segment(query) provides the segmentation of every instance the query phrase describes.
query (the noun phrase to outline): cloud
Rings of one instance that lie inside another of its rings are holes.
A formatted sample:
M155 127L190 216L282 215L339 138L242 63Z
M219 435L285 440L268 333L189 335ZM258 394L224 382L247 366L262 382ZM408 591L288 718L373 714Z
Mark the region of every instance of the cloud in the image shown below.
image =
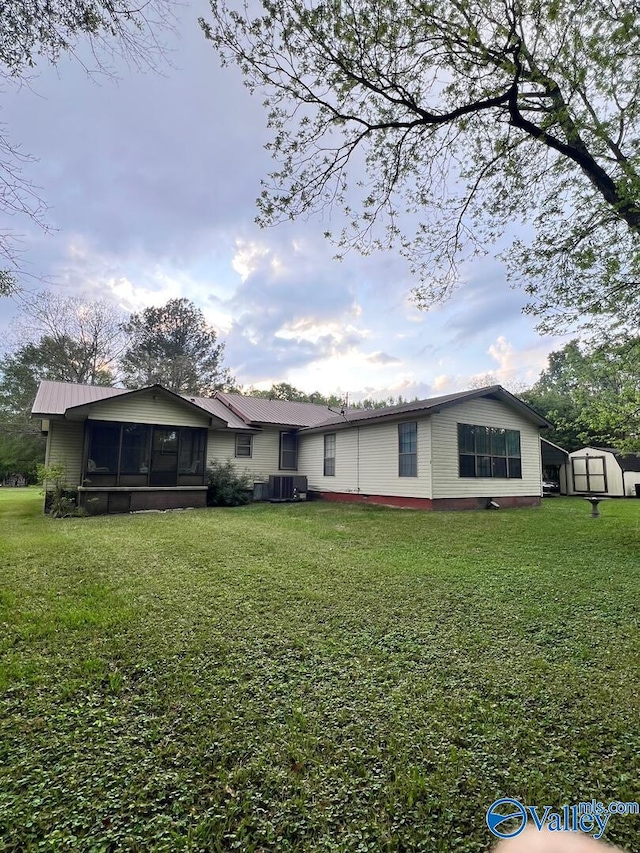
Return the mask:
M385 365L397 365L402 364L402 360L396 357L380 351L371 354L366 357L368 361L374 364Z

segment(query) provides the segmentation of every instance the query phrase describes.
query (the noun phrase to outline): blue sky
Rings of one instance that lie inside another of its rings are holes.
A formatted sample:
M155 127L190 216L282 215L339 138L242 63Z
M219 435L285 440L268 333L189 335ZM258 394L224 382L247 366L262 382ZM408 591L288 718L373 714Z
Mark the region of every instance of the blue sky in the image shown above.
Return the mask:
M170 61L158 75L117 67L117 79L87 75L79 63L65 57L56 68L38 67L26 87L5 87L1 117L13 141L37 159L25 169L49 205L47 234L26 220L3 223L21 234L24 266L61 294L106 299L126 312L181 296L194 300L226 343L226 363L243 386L269 387L272 382L287 381L305 390L365 396L428 396L476 385L486 376L516 389L532 383L544 367L547 354L564 341L537 336L532 319L520 313L526 297L508 287L501 264L488 257L464 269L465 282L448 303L423 313L408 298L414 285L406 261L393 251L364 258L352 252L341 262L334 260L335 248L322 237L328 222L317 219L261 230L254 224L260 182L273 164L263 146L268 139L262 97L249 95L235 69L220 69L216 54L197 26L197 16L207 14L206 4L192 3L181 8L176 34L167 39ZM16 314L10 303L2 300L0 326L6 344Z

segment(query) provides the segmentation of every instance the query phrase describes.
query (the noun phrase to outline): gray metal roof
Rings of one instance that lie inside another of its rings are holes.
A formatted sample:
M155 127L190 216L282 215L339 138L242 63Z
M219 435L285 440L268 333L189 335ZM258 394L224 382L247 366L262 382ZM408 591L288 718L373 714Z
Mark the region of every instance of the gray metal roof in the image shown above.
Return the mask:
M283 426L302 427L311 427L326 421L330 411L325 405L277 400L227 393L217 392L216 397L223 401L227 406L247 423L256 424L271 424Z
M486 397L498 399L518 409L526 417L541 427L550 427L550 423L526 404L500 386L496 385L474 390L459 392L451 394L378 409L356 410L346 410L344 415L334 416L324 422L309 427L306 431L345 428L352 424L367 421L388 420L399 416L433 412L465 400L469 400L481 397Z
M128 393L127 389L93 385L83 385L64 382L50 381L41 381L32 408L32 416L37 417L45 417L55 415L64 415L67 409L73 407Z
M249 430L249 426L219 399L215 397L211 398L194 397L189 395L183 395L185 399L197 405L212 415L226 422L228 428L234 430Z

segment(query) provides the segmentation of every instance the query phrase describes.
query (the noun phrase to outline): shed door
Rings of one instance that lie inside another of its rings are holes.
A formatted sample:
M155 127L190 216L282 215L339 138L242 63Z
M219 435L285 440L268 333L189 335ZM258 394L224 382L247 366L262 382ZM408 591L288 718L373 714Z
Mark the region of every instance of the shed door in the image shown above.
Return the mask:
M583 457L572 457L572 467L574 492L589 492L602 494L607 492L607 487L605 465L605 457L597 456L587 456Z

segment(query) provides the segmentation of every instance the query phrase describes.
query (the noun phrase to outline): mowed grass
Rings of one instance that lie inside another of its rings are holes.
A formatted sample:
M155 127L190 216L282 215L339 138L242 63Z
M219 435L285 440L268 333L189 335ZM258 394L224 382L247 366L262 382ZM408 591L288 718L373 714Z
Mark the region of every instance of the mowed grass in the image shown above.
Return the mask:
M427 513L318 503L62 520L43 518L38 490L0 491L0 850L159 851L483 851L493 846L484 815L493 799L509 795L530 804L559 806L590 799L638 800L638 622L640 546L640 501L608 501L595 521L582 499L547 499L541 509L467 513ZM613 817L605 836L632 851L638 850L639 817Z

